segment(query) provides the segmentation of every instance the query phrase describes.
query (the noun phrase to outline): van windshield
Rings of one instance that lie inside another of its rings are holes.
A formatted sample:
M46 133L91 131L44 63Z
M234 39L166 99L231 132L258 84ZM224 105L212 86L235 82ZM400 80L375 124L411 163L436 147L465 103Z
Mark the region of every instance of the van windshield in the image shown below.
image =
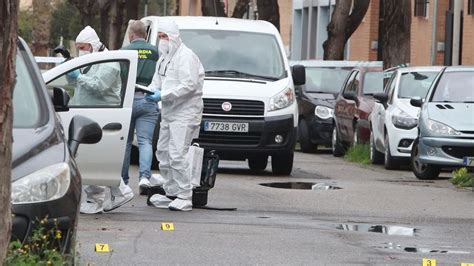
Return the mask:
M284 68L282 55L277 40L273 35L267 34L234 31L212 30L181 30L180 32L183 42L198 55L205 69L207 77L230 77L260 79L269 80L278 80L287 76Z

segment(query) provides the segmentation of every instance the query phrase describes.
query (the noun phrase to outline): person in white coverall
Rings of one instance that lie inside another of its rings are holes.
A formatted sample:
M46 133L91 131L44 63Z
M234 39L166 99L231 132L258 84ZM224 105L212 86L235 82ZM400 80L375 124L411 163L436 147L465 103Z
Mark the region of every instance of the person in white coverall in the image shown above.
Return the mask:
M120 93L121 87L120 66L116 63L102 63L80 70L75 70L66 74L69 79L76 82L76 87L74 95L69 104L73 105L116 105L120 103ZM134 196L131 188L126 185L120 177L121 182L118 187L89 186L85 186L84 190L86 194L86 201L81 203L80 212L90 214L110 211L121 206L132 199ZM93 28L87 25L79 34L76 39L76 47L79 51L79 56L91 53L106 51L105 46L101 43L97 34ZM106 199L106 189L110 189L110 198Z
M172 210L188 211L192 210L192 192L191 177L187 175L189 164L187 160L187 153L193 139L198 138L203 109L202 91L204 80L204 69L198 57L181 40L178 27L174 21L160 20L158 25L159 49L160 55L152 82L148 87L151 90L155 90L155 94L146 96L147 99L157 101L161 100L162 105L160 131L156 154L160 167L160 173L163 178L163 188L166 195L154 194L149 201L158 208L168 208Z

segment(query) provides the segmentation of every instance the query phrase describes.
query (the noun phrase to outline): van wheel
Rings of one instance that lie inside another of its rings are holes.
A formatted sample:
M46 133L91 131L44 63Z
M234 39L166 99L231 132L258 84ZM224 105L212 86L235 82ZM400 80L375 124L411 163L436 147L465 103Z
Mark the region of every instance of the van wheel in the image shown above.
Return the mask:
M385 169L390 170L396 170L400 168L400 164L398 160L391 155L388 134L385 134L384 143L385 148L384 163Z
M290 175L293 167L294 151L293 151L285 153L272 155L272 162L271 160L272 167L272 171L274 175Z
M374 164L382 164L384 161L384 154L380 152L376 149L375 141L374 138L372 130L370 133L370 159L373 165Z
M332 140L332 152L335 157L340 157L344 155L345 154L345 150L343 145L337 132L336 126L333 127Z
M248 158L248 165L251 170L255 172L259 172L265 170L267 166L268 160L268 156L259 156L261 157L256 157Z
M299 141L302 153L313 153L317 151L317 145L311 143L310 136L309 128L308 124L306 120L302 119L299 124L298 133Z
M419 158L418 139L416 139L413 144L411 153L410 164L413 172L416 177L421 180L425 180L434 179L438 177L440 173L440 168L436 166L435 165L422 163Z

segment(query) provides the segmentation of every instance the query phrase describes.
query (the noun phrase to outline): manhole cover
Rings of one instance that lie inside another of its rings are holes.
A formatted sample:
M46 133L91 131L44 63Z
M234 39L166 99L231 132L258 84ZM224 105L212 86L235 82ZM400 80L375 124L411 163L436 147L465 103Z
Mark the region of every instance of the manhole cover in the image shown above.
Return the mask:
M311 190L327 190L336 189L340 189L342 188L331 185L322 183L302 182L275 182L273 183L261 183L260 185L269 187L285 189L290 189Z
M412 228L397 226L375 225L365 224L339 224L336 228L340 230L349 231L365 232L369 232L380 233L390 235L411 236L415 236L415 231L418 231L414 228Z

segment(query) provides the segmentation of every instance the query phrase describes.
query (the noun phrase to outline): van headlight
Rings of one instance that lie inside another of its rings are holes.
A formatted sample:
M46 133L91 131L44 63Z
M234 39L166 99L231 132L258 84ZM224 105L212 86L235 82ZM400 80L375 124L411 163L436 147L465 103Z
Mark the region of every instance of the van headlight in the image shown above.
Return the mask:
M461 135L461 133L454 129L442 123L429 119L428 118L427 124L427 128L434 133L438 134L447 135L453 135L451 136Z
M392 122L395 127L408 130L413 128L417 126L418 122L418 119L412 117L405 112L400 110L397 114L392 115Z
M273 111L282 109L287 107L294 103L295 99L295 95L293 89L289 88L287 88L275 96L273 96L270 100L269 111Z
M60 198L65 195L69 187L71 179L69 165L64 163L52 165L23 177L12 183L11 192L11 202L14 204L34 203L54 200Z
M332 118L334 114L334 110L331 108L324 106L316 106L314 112L316 116L322 119L327 119Z

